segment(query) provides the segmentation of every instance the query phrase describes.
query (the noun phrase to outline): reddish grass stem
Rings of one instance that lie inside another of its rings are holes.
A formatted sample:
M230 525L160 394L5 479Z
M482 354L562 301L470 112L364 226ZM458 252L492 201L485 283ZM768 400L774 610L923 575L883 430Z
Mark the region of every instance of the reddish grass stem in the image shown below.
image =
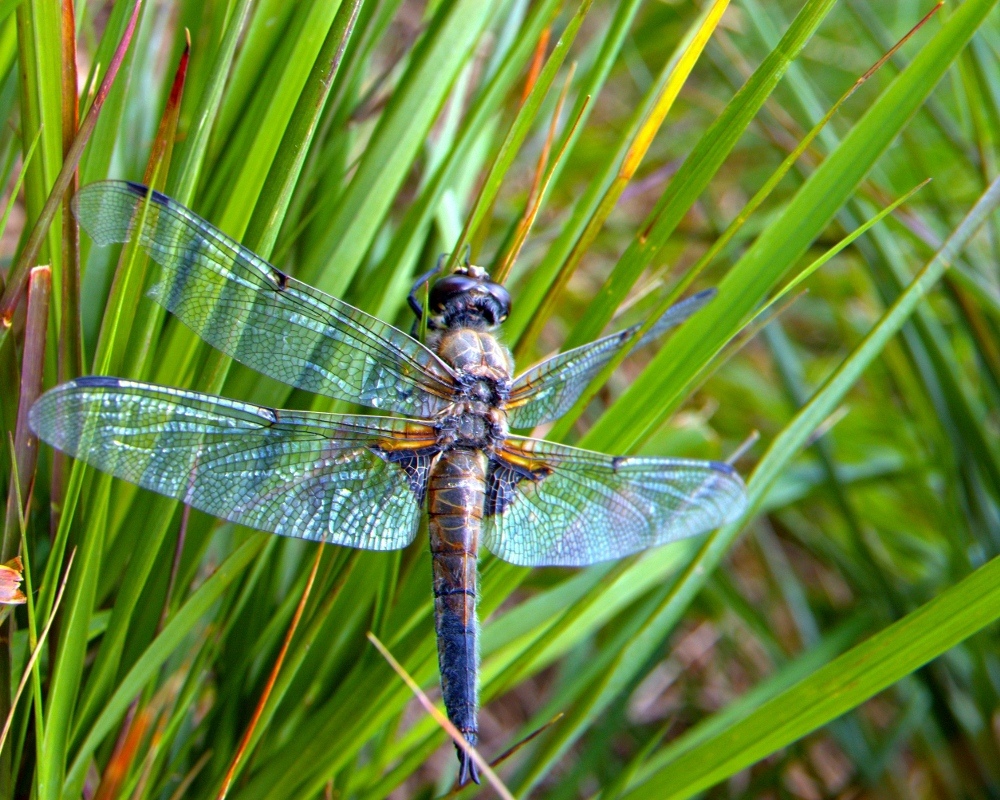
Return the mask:
M0 345L10 332L15 310L24 292L30 268L35 264L49 226L75 173L84 148L96 125L99 114L113 85L133 37L142 5L142 0L136 0L127 28L115 52L105 76L97 92L85 119L65 156L63 165L56 179L49 196L8 278L7 285L0 301Z
M241 763L250 744L257 725L262 715L267 702L271 694L294 635L302 616L317 574L324 545L319 544L310 574L295 612L285 636L282 646L257 705L252 718L243 736L215 800L224 800L235 778Z

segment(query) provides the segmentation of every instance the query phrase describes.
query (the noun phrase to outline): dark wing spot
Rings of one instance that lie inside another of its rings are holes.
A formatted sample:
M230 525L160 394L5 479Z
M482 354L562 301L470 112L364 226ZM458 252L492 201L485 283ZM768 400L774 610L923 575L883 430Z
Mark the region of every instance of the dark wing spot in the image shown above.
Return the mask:
M369 445L368 450L388 463L394 464L403 470L406 475L410 489L416 497L418 504L422 504L425 498L428 479L433 459L441 450L436 446L414 450L410 449L395 450L374 445Z
M710 463L713 469L721 473L728 475L736 475L738 474L733 466L726 462L711 461Z
M628 457L622 456L614 457L611 462L612 469L617 472L619 468L628 462Z
M278 291L283 291L287 288L289 276L276 268L272 268L269 276L274 283Z
M77 387L119 388L123 385L119 379L105 376L85 376L72 381L72 384Z
M128 186L136 196L143 198L149 197L151 202L164 206L171 207L176 205L173 200L166 195L154 189L150 190L147 186L136 182L126 181Z
M516 497L519 483L528 479L536 487L553 472L551 467L543 466L533 471L526 467L497 457L490 458L486 482L486 494L484 508L485 516L503 514Z

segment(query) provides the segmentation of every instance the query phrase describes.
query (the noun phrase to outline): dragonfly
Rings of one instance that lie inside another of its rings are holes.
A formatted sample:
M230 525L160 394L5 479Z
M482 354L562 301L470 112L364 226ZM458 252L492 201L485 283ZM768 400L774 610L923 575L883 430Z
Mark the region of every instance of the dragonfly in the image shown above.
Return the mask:
M294 387L371 408L380 414L339 414L269 408L202 393L105 376L83 377L52 388L31 407L30 424L41 439L91 466L234 523L290 537L375 551L392 551L411 545L425 515L431 552L435 623L442 693L447 715L469 745L478 745L478 676L477 565L480 547L515 565L583 567L707 532L742 516L747 506L745 485L728 463L669 458L612 456L511 433L555 420L570 409L592 381L638 331L637 325L547 358L515 377L513 360L498 331L510 311L511 295L481 268L466 262L450 274L421 276L408 300L420 323L410 334L293 278L167 196L139 184L109 180L84 187L75 197L74 214L98 246L135 240L160 268L147 293L208 343L256 371ZM637 343L645 345L698 310L715 294L710 289L672 306ZM475 762L457 743L460 784L480 780Z

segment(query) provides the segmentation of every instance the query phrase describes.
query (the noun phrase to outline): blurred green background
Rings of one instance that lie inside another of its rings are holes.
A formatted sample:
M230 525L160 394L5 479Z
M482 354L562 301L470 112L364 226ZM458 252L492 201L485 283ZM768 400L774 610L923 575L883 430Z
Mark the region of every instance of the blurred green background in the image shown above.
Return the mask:
M450 743L364 636L372 630L435 699L439 697L427 548L383 555L326 548L298 629L261 718L251 725L318 547L234 527L59 458L16 432L39 369L44 389L82 373L124 376L286 407L333 409L334 403L278 385L219 355L142 295L153 267L131 249L96 249L65 214L77 157L80 185L110 177L149 181L294 275L405 328L405 295L414 277L468 242L474 262L496 270L514 255L528 216L538 215L508 279L515 307L505 334L522 367L545 354L655 314L682 294L717 285L719 297L662 344L634 354L546 436L604 451L727 459L756 431L761 438L736 460L755 508L745 521L708 536L588 570L526 570L483 557L482 753L490 760L561 715L497 769L515 797L991 798L1000 796L1000 658L994 621L1000 614L1000 342L1000 190L1000 21L993 0L949 1L847 98L843 95L935 8L926 0L596 0L579 5L551 0L258 0L146 2L107 100L98 89L126 33L134 4L2 0L0 21L0 178L6 187L1 310L17 309L0 333L0 486L7 492L3 559L21 552L30 602L9 615L0 663L0 718L26 676L0 756L0 798L216 798L246 731L252 732L228 795L237 799L435 797L449 792L457 767ZM45 316L38 273L26 322L23 278L34 264L52 265L51 307Z

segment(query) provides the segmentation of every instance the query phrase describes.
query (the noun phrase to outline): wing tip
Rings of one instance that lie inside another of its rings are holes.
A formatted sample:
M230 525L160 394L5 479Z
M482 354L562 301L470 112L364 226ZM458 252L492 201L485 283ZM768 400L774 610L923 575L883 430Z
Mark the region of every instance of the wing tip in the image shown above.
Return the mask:
M740 519L746 512L749 507L749 500L746 485L741 475L732 465L726 462L710 461L709 465L726 480L732 504L724 513L721 524L730 524Z
M51 400L50 398L51 390L43 394L35 400L28 412L28 423L30 428L34 434L45 441L48 441L40 427L42 421L42 417L46 412Z
M689 303L696 301L704 303L713 298L718 294L718 289L715 287L711 287L690 295L684 302Z
M79 190L75 195L72 202L73 215L98 246L107 246L127 242L131 236L135 205L149 197L151 202L159 206L172 206L170 198L158 191L136 182L124 180L109 180L90 183ZM119 207L112 203L109 207L105 202L110 193L124 194L130 198L133 204L126 217Z
M155 189L151 189L147 185L134 181L122 179L112 179L92 182L83 187L77 192L77 196L98 195L103 192L114 191L124 193L143 200L148 196L158 203L167 203L171 201L167 196Z
M50 419L63 416L65 411L61 404L80 390L101 389L125 389L129 382L112 377L96 375L94 376L85 376L63 383L51 388L36 399L28 413L28 422L31 429L39 438L60 449L65 445L64 438L59 435L59 431L65 431L60 427L46 427Z
M67 442L61 404L66 395L75 387L75 381L71 381L52 388L37 398L28 411L28 423L30 428L39 439L60 450L64 450Z

